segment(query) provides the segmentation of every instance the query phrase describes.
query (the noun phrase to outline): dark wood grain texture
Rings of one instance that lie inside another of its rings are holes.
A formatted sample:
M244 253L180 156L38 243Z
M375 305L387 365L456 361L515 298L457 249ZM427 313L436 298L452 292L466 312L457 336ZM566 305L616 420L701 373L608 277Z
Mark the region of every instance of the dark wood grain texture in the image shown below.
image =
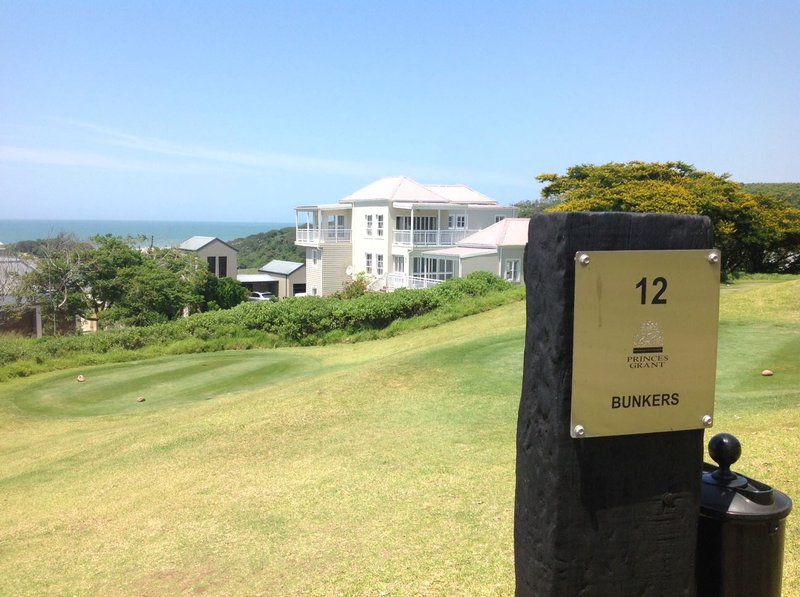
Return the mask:
M703 217L656 214L603 213L535 214L531 220L524 267L527 291L527 322L522 393L518 416L514 539L517 594L542 596L609 595L665 596L694 595L694 567L699 507L703 431L692 431L574 440L569 435L571 390L575 252L582 250L635 250L712 248L711 221Z

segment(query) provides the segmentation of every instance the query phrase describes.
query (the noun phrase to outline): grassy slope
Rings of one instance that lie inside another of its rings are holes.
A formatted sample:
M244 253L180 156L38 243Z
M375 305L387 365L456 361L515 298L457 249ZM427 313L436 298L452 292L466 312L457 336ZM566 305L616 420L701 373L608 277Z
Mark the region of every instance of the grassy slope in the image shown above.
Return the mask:
M192 355L85 369L86 383L73 381L78 371L50 373L0 386L0 593L55 591L156 594L183 591L291 593L511 593L513 584L512 535L515 418L520 388L525 307L516 302L473 317L387 339L351 345ZM799 439L800 378L796 366L800 340L800 281L773 284L748 282L723 291L716 429L737 433L745 445L740 469L771 482L795 497L800 496ZM792 520L788 531L785 594L800 593L800 526ZM758 375L765 366L777 371L771 379Z

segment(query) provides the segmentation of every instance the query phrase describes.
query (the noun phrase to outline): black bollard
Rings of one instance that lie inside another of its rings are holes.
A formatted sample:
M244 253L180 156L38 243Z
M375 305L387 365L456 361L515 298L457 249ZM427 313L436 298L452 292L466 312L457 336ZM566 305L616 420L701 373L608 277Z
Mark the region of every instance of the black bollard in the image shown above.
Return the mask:
M516 594L537 596L598 595L678 596L695 594L695 557L700 499L703 430L580 439L570 438L570 423L575 255L578 250L622 250L707 249L712 247L711 223L706 217L618 213L537 214L531 219L525 259L527 298L527 323L522 394L518 417L514 543L515 547Z

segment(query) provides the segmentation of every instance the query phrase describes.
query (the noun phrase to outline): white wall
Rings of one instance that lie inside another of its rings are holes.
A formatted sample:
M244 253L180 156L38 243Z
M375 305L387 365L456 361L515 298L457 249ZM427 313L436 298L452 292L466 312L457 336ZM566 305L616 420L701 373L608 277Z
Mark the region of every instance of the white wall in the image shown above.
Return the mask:
M470 230L480 230L494 224L496 216L513 217L516 212L516 208L510 207L502 207L497 206L488 208L477 208L473 209L468 212L467 228Z
M354 205L352 212L353 223L352 242L352 263L355 272L364 272L366 268L366 253L371 253L373 257L373 263L372 274L375 275L376 255L380 254L384 255L384 275L391 269L391 246L394 223L390 215L390 211L387 201L381 202L365 202ZM382 215L384 219L383 236L377 236L377 215ZM371 237L366 235L366 215L371 215L373 224Z
M519 261L519 267L520 275L519 282L524 283L523 263L524 251L524 247L504 247L500 249L500 258L501 260L499 264L501 269L498 273L501 277L505 278L506 260L515 259Z
M482 255L461 259L461 271L458 277L464 277L476 271L487 271L497 275L498 273L498 254L492 254L490 255Z

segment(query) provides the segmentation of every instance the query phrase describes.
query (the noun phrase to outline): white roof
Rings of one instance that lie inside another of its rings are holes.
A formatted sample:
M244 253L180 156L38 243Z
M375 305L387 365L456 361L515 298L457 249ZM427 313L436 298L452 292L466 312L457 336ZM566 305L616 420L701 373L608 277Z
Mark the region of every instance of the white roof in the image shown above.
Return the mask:
M410 209L413 207L421 207L427 209L443 209L454 210L454 204L461 208L472 210L511 210L516 209L512 206L504 206L496 204L464 204L442 203L414 202L393 202L392 206L399 209Z
M305 263L280 260L272 260L258 269L262 272L276 273L282 275L289 275L300 268L305 266Z
M319 210L323 211L340 210L348 210L352 209L352 205L338 203L336 204L328 204L306 205L299 206L295 207L295 211L314 211Z
M438 184L432 185L429 184L425 187L446 199L451 203L471 204L498 205L496 201L469 187L463 184L443 185Z
M356 191L340 200L341 203L349 203L361 201L379 200L425 202L443 202L443 197L435 193L419 183L405 176L394 176L380 179Z
M238 274L236 277L237 281L245 283L262 282L276 282L280 280L274 277L267 274Z
M486 228L466 237L456 244L462 247L493 248L503 246L523 246L527 244L528 238L528 232L529 218L506 218Z
M428 256L428 255L446 257L453 257L466 258L484 255L490 255L498 253L496 249L477 248L469 247L457 247L451 247L427 251L423 251L422 254Z

